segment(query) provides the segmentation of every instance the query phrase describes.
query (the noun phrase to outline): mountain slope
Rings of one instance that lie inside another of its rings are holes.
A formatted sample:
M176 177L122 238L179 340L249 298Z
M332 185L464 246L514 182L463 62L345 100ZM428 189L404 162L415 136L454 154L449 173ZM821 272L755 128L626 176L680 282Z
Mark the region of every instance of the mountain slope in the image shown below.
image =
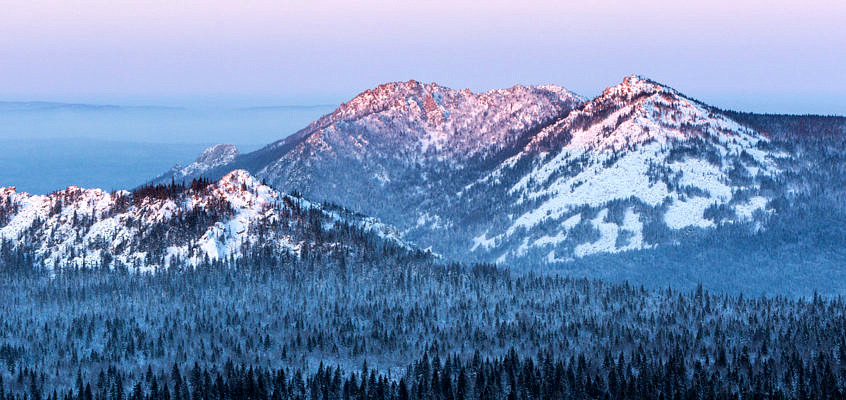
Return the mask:
M516 141L527 131L567 113L585 100L561 87L550 85L533 87L517 86L507 89L472 94L469 90L454 90L434 84L424 84L414 81L385 84L360 94L331 113L321 118L293 137L270 145L268 149L283 148L296 143L302 152L310 150L316 152L330 148L337 152L345 151L348 155L363 158L366 152L376 154L388 151L397 151L391 155L408 163L428 158L447 159L457 161L478 155L494 152ZM264 168L271 173L275 166L269 165Z
M406 236L425 240L426 232L415 233L415 224L408 224L408 215L414 221L431 217L436 225L443 206L443 191L455 193L484 171L489 171L530 140L533 134L582 104L584 99L554 85L531 87L520 86L481 93L454 90L437 85L411 81L386 84L364 92L294 135L257 151L240 156L233 162L202 174L215 178L236 167L248 170L275 186L307 193L313 198L328 199L360 211L376 210L382 219L401 221ZM172 176L192 176L183 170L159 178L159 182L169 182ZM393 193L392 197L374 196L373 193Z
M200 176L213 169L233 162L240 154L238 150L234 145L228 144L218 144L207 148L191 163L184 167L178 164L171 169L166 175L172 178L173 182L188 177L193 177ZM160 181L160 178L155 179Z
M611 252L648 247L661 242L667 231L712 227L721 222L751 221L756 213L768 213L767 203L772 194L761 188L781 173L779 163L790 155L771 148L768 138L731 120L726 116L669 88L643 78L631 76L541 132L516 156L506 162L492 174L481 179L481 185L505 176L520 178L508 187L509 199L517 213L500 231L497 226L475 239L476 248L491 249L501 259L523 255L530 250L545 251L549 261L601 252Z
M413 249L398 237L396 231L372 218L367 218L333 206L315 204L296 196L284 195L259 182L245 171L235 170L214 183L195 179L190 185L146 186L132 192L122 191L111 193L102 190L73 187L44 196L36 196L18 192L13 188L0 188L0 238L6 251L17 250L31 255L48 267L71 266L108 266L117 264L147 270L183 262L193 266L201 262L231 257L238 258L254 250L268 250L277 255L301 256L307 252L355 254L368 251L370 246L389 246L409 250Z
M591 254L650 248L660 244L676 243L699 232L727 223L741 223L754 230L763 228L774 213L773 201L813 190L799 172L815 156L812 144L799 150L784 141L790 134L774 134L766 121L710 107L666 86L639 76L630 76L589 101L556 86L522 87L476 94L417 82L391 83L363 93L292 136L202 174L215 177L235 168L244 168L280 188L300 191L309 197L340 203L397 226L404 238L452 258L503 262L516 261L535 263L562 262ZM775 122L776 130L792 130L795 123L788 119Z

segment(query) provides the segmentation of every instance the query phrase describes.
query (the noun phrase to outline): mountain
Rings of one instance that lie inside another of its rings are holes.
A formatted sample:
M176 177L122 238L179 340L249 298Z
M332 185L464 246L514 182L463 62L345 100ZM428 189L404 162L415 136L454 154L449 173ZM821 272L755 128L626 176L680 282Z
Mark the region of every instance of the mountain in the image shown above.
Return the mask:
M146 270L178 264L198 265L200 262L243 257L252 252L268 251L277 256L303 257L309 253L336 254L347 256L361 255L376 248L395 248L404 251L412 250L393 228L336 206L312 203L296 195L282 194L261 183L244 170L235 170L215 182L195 180L188 184L145 186L132 191L107 192L99 189L82 189L74 186L48 195L31 195L17 191L14 187L0 188L0 236L3 253L15 252L32 256L36 262L48 267L114 266L119 265Z
M227 164L235 160L240 153L234 145L228 144L217 144L206 149L191 163L183 168L180 164L175 165L169 174L174 180L187 177L198 176L210 170Z
M843 144L843 119L818 117L767 117L719 110L651 80L633 75L589 100L554 85L523 87L478 93L411 81L386 84L362 93L292 136L197 175L216 177L240 167L282 190L300 190L306 197L340 203L398 227L403 238L455 259L468 261L558 263L590 255L642 249L689 240L720 226L739 223L753 232L764 228L797 200L823 191L835 208L843 209L834 200L842 197L843 167L838 165ZM165 182L173 176L192 176L191 171L181 170L159 178ZM807 165L830 165L830 171L815 171ZM806 134L795 133L802 126Z
M236 105L195 104L188 107L177 107L77 104L42 102L0 102L0 140L75 140L79 139L98 140L129 140L140 143L201 144L206 146L224 141L233 142L242 150L247 149L254 150L263 145L279 138L278 132L294 132L335 108L328 106L286 106L243 108ZM165 168L160 166L152 173L148 173L143 179L149 179L175 163L190 160L203 148L199 148L186 158L166 158ZM84 176L79 175L76 180L66 181L62 187L84 180ZM23 185L28 183L20 179L14 184Z
M531 135L583 103L583 98L555 85L531 87L520 86L481 93L446 88L438 85L410 81L386 84L364 92L294 135L257 151L239 156L232 163L204 172L204 176L219 176L234 168L248 169L274 185L313 194L318 199L338 198L345 205L359 210L370 209L380 211L381 217L399 221L412 214L414 220L437 215L424 211L440 200L441 185L447 185L454 193L479 172L480 166L494 165L510 156L515 148L529 140ZM174 177L192 175L183 170L163 175L158 181L167 182ZM402 199L373 197L373 193L402 193Z
M649 247L661 242L667 231L713 227L720 222L753 221L756 213L766 214L771 211L767 204L773 193L767 190L768 183L781 174L780 164L791 155L772 148L767 137L730 119L725 115L674 90L643 78L631 76L543 130L516 155L468 187L472 191L477 184L487 188L493 185L505 190L513 217L496 225L474 239L474 247L502 260L522 256L529 252L542 253L550 262L600 252L612 252Z
M112 105L72 103L37 101L16 102L6 101L0 101L0 112L32 112L55 111L88 112L105 112L134 111L138 110L151 111L179 111L183 109L176 107L154 106L134 106Z

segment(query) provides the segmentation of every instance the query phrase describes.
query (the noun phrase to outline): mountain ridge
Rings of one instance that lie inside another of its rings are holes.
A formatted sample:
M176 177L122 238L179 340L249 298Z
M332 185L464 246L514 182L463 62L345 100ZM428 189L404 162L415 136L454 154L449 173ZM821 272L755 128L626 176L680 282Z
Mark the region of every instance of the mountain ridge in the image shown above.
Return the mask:
M371 244L354 238L372 236L369 241L412 251L414 247L401 239L395 230L373 218L355 214L338 207L310 202L295 195L283 194L261 183L246 171L234 170L215 182L194 179L189 185L150 185L131 191L107 192L101 189L84 189L74 186L46 195L31 195L11 187L0 188L0 247L29 254L48 268L112 266L116 263L143 271L185 263L192 265L229 258L240 258L255 250L266 249L279 256L299 257L318 249L326 254L366 252Z
M508 89L499 89L475 93L467 89L457 90L431 83L425 84L412 80L405 82L393 82L380 85L357 95L347 102L343 103L334 111L320 118L290 137L271 144L267 148L280 147L294 140L304 140L308 136L332 134L338 123L354 123L370 117L365 123L371 126L378 123L389 124L390 120L398 121L404 119L410 121L404 126L381 126L378 133L388 136L404 130L419 134L422 129L429 135L418 135L423 154L432 146L438 152L443 142L449 141L453 144L467 142L471 139L490 139L496 143L507 139L507 131L522 128L521 124L531 124L539 121L521 121L534 118L538 120L554 118L574 105L582 103L584 99L559 86L552 85L536 86L524 86L516 85ZM500 123L505 116L518 117L517 126L504 127L504 132L498 132L492 125ZM487 116L500 119L493 121L478 121ZM470 147L470 155L479 150ZM532 109L520 109L521 105Z
M648 78L631 74L590 100L555 85L513 87L477 93L414 81L390 82L362 92L293 135L193 175L219 177L233 169L244 168L275 187L346 206L396 226L404 238L452 258L466 261L558 263L591 254L619 252L676 243L684 233L735 223L761 229L775 212L772 202L797 190L810 190L792 173L810 153L797 151L783 140L796 128L798 119L784 118L782 122L720 110ZM819 135L820 122L812 118L805 124L809 135ZM163 175L158 182L192 175L182 170ZM839 119L828 120L830 132L839 132Z

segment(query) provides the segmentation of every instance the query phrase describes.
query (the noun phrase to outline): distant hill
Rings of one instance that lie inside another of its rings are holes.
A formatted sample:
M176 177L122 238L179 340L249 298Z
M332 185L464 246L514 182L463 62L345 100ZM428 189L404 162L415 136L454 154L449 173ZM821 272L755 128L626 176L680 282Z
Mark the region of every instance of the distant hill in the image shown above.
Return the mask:
M213 107L168 107L80 104L34 101L30 102L0 102L0 140L11 139L82 138L159 143L214 143L223 142L234 143L240 146L257 146L280 138L295 132L313 120L332 110L335 106L282 106L239 108Z
M45 194L74 185L85 187L97 187L107 189L129 189L142 184L164 169L170 168L176 159L186 163L208 144L177 144L129 142L74 138L72 139L38 139L34 140L14 139L0 140L0 186L16 186L19 190L37 194Z

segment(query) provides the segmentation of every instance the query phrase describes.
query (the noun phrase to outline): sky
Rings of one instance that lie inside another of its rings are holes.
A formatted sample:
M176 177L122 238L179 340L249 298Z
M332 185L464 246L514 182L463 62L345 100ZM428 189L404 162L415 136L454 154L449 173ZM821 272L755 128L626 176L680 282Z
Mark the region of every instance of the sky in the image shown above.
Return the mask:
M564 1L339 1L319 0L299 1L63 0L28 0L5 6L0 14L0 101L38 100L109 104L226 107L281 105L337 104L383 82L412 79L479 91L521 84L557 83L585 96L592 96L630 74L642 74L719 107L761 112L846 114L846 3L841 0L621 1L598 0Z

